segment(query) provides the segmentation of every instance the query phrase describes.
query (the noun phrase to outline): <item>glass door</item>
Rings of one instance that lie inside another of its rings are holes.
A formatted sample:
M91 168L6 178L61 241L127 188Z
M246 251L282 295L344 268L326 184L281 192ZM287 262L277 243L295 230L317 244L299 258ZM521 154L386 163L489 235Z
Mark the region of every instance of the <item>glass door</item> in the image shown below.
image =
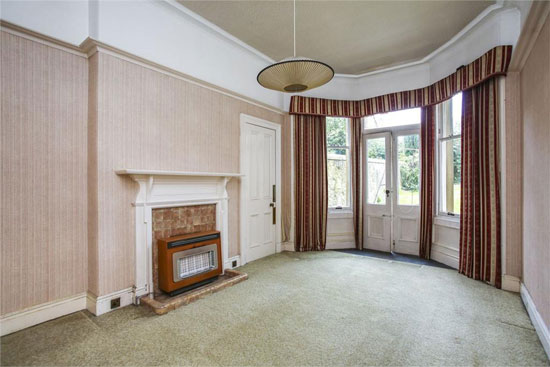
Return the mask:
M419 216L420 186L420 140L419 131L417 130L402 130L393 132L393 144L392 165L393 169L392 176L393 180L392 199L392 235L393 251L399 253L415 255L419 256Z
M365 155L364 176L364 206L365 210L364 221L364 248L373 250L418 255L420 182L420 142L418 129L412 130L395 129L394 131L365 135L363 143Z
M365 188L364 203L365 213L363 221L364 235L364 247L368 249L387 252L391 251L391 183L391 145L392 141L390 132L365 135L363 143L365 155L364 160L364 176Z

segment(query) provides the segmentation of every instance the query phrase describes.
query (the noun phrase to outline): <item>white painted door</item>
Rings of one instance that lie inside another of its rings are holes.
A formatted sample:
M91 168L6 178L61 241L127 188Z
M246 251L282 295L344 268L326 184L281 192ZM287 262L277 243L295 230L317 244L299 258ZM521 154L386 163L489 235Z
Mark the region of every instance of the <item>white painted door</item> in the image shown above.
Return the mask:
M403 130L397 129L392 132L386 132L366 135L364 139L365 163L364 228L364 245L366 249L415 255L419 255L419 218L420 154L419 130Z
M392 141L390 133L378 133L364 136L365 167L364 176L365 187L364 204L365 211L364 220L364 247L368 249L387 252L391 252L391 198L390 194L391 182L391 143Z
M246 232L245 238L246 246L245 263L276 253L276 227L275 223L276 213L276 131L247 122L244 126L245 145L243 161L245 178L242 182L245 186L246 200L245 216L246 223L244 227Z
M420 195L419 191L420 185L420 140L419 131L417 130L400 130L392 133L393 137L392 165L393 169L392 180L392 223L393 251L399 253L419 256L419 205Z

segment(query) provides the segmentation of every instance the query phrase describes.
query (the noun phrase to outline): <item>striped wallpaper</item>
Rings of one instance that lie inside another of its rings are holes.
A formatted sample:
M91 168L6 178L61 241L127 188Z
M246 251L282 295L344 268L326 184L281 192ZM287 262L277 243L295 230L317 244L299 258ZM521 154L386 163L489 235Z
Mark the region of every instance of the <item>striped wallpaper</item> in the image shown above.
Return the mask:
M0 184L1 190L1 222L0 315L84 292L87 288L87 202L86 198L87 170L87 60L82 57L1 31L1 85L2 91L0 120L1 168Z

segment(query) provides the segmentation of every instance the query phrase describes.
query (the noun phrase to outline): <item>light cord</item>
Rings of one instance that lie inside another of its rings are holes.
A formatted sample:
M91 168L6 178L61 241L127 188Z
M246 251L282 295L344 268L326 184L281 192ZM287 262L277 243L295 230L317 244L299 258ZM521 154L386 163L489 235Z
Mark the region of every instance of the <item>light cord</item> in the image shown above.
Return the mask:
M293 29L294 47L294 58L296 58L296 0L294 0L294 8L293 25Z

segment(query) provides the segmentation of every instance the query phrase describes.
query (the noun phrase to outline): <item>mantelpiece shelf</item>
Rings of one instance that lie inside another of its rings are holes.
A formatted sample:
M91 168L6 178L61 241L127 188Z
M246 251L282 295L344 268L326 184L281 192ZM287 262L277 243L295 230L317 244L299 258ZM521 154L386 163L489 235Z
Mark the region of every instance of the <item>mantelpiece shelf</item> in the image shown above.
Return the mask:
M139 169L122 169L114 171L119 175L134 175L157 176L180 176L203 177L241 177L245 175L238 173L229 173L207 172L200 172L178 171L152 170Z

